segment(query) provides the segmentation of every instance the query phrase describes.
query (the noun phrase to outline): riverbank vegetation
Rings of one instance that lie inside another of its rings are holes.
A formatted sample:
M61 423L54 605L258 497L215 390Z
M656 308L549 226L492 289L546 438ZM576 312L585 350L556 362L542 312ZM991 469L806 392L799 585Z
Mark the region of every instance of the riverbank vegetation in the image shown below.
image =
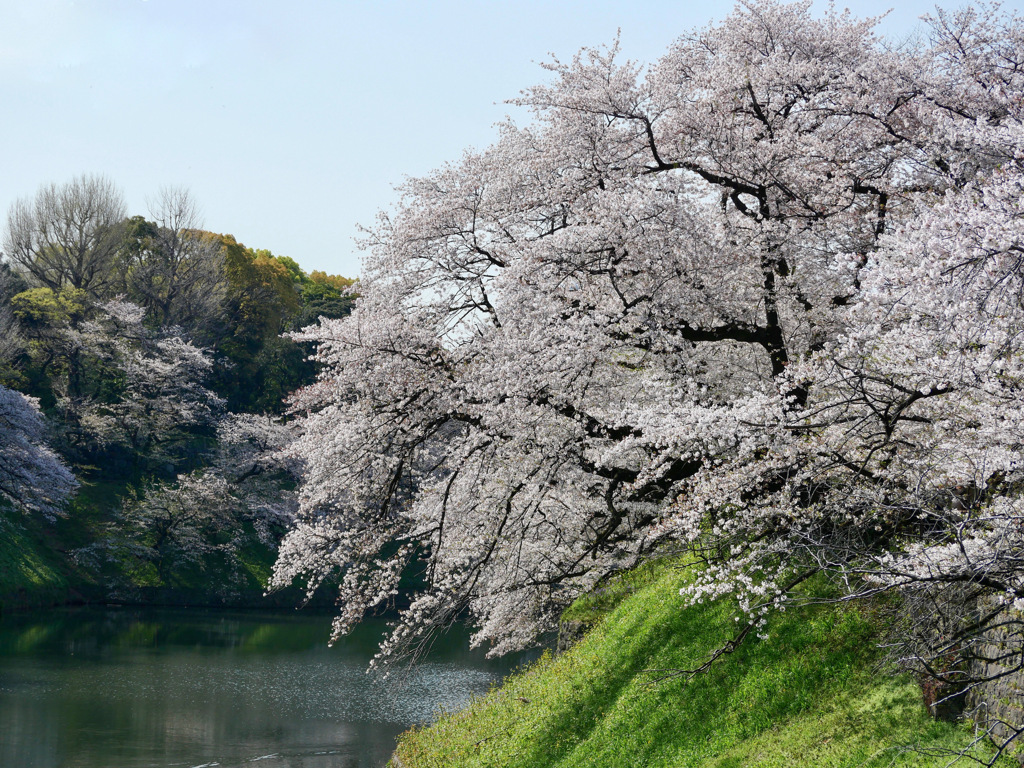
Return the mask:
M240 245L233 237L202 230L195 203L185 190L163 190L148 216L127 216L118 188L104 177L84 176L63 184L49 184L11 207L4 231L0 284L0 525L0 605L15 607L84 600L260 603L278 543L293 514L298 464L279 453L293 438L294 427L284 416L286 395L297 387L312 382L315 369L301 345L281 336L322 316L337 317L349 311L351 280L318 272L307 274L291 259Z

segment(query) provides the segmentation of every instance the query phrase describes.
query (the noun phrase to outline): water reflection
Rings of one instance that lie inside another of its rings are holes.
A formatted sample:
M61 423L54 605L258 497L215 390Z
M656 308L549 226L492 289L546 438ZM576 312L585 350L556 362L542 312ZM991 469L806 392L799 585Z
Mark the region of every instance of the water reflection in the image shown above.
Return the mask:
M334 648L326 648L329 619L322 616L309 617L177 611L112 609L69 611L6 617L0 624L0 765L21 768L128 768L256 765L260 768L342 768L384 765L400 731L431 718L438 708L460 708L472 694L482 692L523 659L490 662L466 650L466 634L457 631L437 643L430 657L409 673L388 682L364 673L383 626L371 623Z

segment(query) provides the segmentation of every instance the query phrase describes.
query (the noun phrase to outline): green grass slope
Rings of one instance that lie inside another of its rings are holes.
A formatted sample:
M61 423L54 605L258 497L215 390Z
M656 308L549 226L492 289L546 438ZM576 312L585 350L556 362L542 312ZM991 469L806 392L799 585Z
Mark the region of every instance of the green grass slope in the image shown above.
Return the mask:
M66 574L54 552L37 532L30 530L0 514L0 611L53 604L63 602L70 590Z
M391 765L403 768L436 768L454 766L642 768L666 767L829 766L946 766L949 750L959 750L972 741L969 728L930 720L914 681L877 671L876 630L872 617L851 606L816 606L776 616L768 640L751 639L709 671L692 679L677 677L656 683L654 669L695 668L736 631L735 613L727 601L684 609L678 591L688 577L679 567L666 565L647 567L600 594L584 598L569 610L567 618L585 620L604 615L578 645L558 658L547 657L462 711L443 714L433 726L404 733Z

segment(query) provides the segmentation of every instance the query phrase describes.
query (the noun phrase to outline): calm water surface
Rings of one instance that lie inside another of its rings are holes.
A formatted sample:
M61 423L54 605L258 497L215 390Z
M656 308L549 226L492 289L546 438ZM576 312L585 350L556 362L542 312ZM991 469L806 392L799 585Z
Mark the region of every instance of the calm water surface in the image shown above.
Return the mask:
M384 765L394 745L395 736L413 724L429 721L439 709L460 708L473 693L482 693L524 659L487 662L480 653L467 651L467 634L459 630L438 641L429 657L413 670L386 681L364 673L384 625L369 624L333 648L326 647L330 617L202 611L111 608L51 611L0 618L0 765L4 768L159 768L167 767L340 768Z

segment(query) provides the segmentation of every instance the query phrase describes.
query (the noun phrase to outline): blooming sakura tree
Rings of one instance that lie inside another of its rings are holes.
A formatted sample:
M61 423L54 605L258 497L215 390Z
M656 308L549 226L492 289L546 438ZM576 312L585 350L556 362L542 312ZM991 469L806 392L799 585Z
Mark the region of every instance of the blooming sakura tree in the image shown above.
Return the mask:
M41 513L51 519L59 513L63 503L79 485L72 474L46 443L46 430L37 401L13 390L0 386L0 498L17 508Z
M301 423L296 421L285 422L269 416L249 414L229 414L218 425L217 440L218 450L210 471L226 481L238 507L244 511L242 518L251 523L259 539L266 545L275 546L283 531L294 522L297 508L297 499L293 489L301 475L302 465L288 450L301 432Z
M148 564L163 585L170 585L182 567L205 568L214 563L225 565L237 575L244 569L238 555L257 541L273 548L285 527L293 521L296 503L292 489L300 465L281 451L295 439L296 427L266 417L247 414L229 414L218 423L216 450L206 466L165 481L152 480L128 493L115 520L106 527L106 535L99 542L74 552L77 561L99 569L103 560Z
M98 545L75 553L81 562L89 562L101 551L120 559L129 557L152 565L162 584L168 584L176 568L184 564L204 567L218 554L231 558L240 543L241 530L237 522L238 510L225 478L202 472L194 472L169 482L159 483L137 490L125 499L116 521L110 528L110 535Z
M786 372L793 382L814 382L804 407L795 410L772 398L752 399L732 411L735 452L716 466L701 469L672 521L677 535L694 543L710 562L688 593L698 599L736 592L753 628L762 624L769 609L789 601L786 584L821 570L842 576L850 598L892 589L902 594L904 619L895 629L899 660L939 678L954 693L986 681L975 662L996 662L983 649L983 634L997 628L1010 637L1003 670L1019 668L1024 622L1006 608L1024 609L1024 504L1022 500L1022 364L1024 211L1021 207L1024 173L1018 156L978 183L947 193L941 201L922 202L914 218L882 242L862 272L862 299L847 313L847 332Z
M223 402L203 384L214 365L208 352L183 338L180 329L168 328L155 332L145 327L143 307L120 300L107 302L97 307L97 318L69 332L77 347L108 368L112 395L100 391L78 399L69 394L60 402L65 411L75 414L84 431L96 442L122 444L140 456L158 458L170 455L170 447L185 438L187 429L212 424Z
M770 606L785 604L793 585L820 569L840 575L854 591L919 587L937 560L947 582L970 580L978 570L952 550L967 539L986 563L1011 550L1021 433L1005 407L1019 398L1019 217L1022 25L989 11L937 16L930 46L896 51L873 36L873 24L833 12L817 20L806 3L749 2L720 24L680 38L663 58L645 70L602 48L547 65L553 81L526 91L517 103L534 108L533 125L505 125L495 145L407 184L394 215L382 215L367 237L368 256L352 316L305 329L295 338L316 343L322 377L293 398L306 430L293 449L307 465L298 522L282 546L273 583L304 577L312 587L340 572L338 634L395 594L402 573L420 564L426 583L381 649L383 660L416 650L416 640L468 610L478 626L474 641L500 654L532 643L579 592L664 547L686 543L709 561L691 597L735 593L754 627ZM1002 557L994 591L1017 601L1016 561Z

